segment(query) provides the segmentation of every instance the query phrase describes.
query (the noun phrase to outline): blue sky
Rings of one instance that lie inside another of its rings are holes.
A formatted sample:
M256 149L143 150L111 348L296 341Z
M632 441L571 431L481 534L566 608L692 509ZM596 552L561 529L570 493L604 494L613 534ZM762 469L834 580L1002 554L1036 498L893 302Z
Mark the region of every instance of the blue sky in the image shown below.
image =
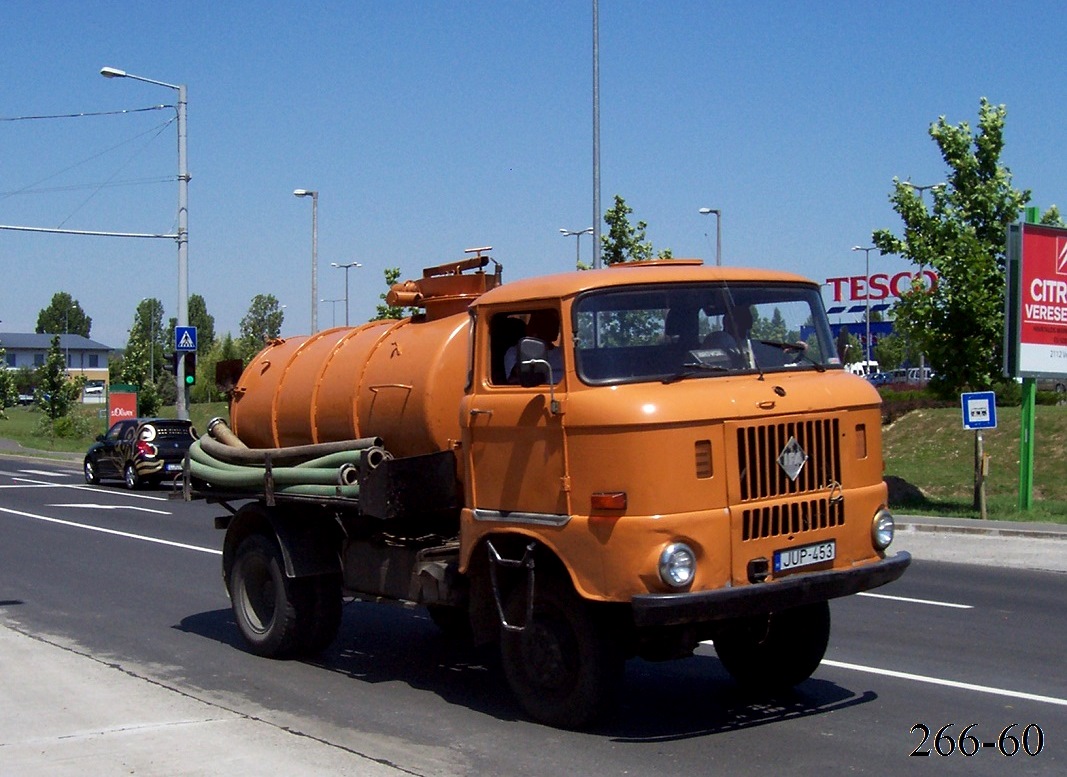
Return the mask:
M4 0L0 13L0 118L124 110L174 102L172 90L98 75L103 65L189 87L190 291L204 295L218 331L235 334L254 294L272 293L286 306L283 335L310 330L311 203L292 196L296 187L319 190L319 298L344 299L344 274L329 263L361 262L349 275L352 322L371 317L390 266L416 278L424 266L460 259L466 247L492 245L508 280L574 267L575 241L558 232L592 225L591 0L532 2L70 2ZM723 263L794 270L816 279L863 273L863 253L849 251L879 227L900 228L888 201L893 176L923 184L944 180L945 167L927 130L939 116L976 125L980 97L1008 106L1005 162L1038 207L1067 206L1064 143L1067 8L1052 2L648 2L600 0L601 208L622 194L656 247L714 262L714 217L698 215L701 206L723 209ZM176 142L171 110L62 120L0 121L0 224L164 233L175 230L176 183ZM157 296L170 316L176 315L177 253L174 242L0 232L0 331L30 331L56 291L69 291L93 319L92 338L121 348L139 299ZM319 307L319 328L344 321L344 302ZM905 270L901 259L871 254L872 270ZM582 258L591 257L591 240L583 237Z

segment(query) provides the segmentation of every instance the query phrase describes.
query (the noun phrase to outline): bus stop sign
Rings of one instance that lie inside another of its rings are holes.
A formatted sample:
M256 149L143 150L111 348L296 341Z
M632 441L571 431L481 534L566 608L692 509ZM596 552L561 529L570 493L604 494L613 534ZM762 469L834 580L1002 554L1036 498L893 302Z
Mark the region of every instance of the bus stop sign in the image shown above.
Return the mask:
M986 392L969 392L961 394L961 399L963 415L963 425L965 429L974 430L997 428L995 396L994 392L988 391Z

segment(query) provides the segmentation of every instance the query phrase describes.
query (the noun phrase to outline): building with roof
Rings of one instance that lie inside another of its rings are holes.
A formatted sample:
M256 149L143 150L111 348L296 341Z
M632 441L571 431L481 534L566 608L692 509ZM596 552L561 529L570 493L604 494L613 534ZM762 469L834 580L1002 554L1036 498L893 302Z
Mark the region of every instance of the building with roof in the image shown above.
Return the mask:
M59 334L59 346L66 356L66 370L69 376L83 375L86 379L85 399L89 399L95 395L107 396L109 355L113 348L77 334ZM35 370L45 364L54 334L8 333L0 332L0 346L4 351L4 365L7 369L16 370L24 368Z

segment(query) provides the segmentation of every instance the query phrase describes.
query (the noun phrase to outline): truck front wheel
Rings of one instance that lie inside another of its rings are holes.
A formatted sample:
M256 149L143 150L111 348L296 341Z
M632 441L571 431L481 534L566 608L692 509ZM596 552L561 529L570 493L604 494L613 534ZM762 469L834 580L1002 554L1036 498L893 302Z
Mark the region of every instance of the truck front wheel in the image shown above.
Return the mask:
M334 640L341 618L341 591L339 575L327 575L305 578L289 578L285 575L284 562L279 547L272 539L261 534L253 534L243 540L236 551L229 579L230 596L235 619L252 652L265 657L280 658L319 652Z
M508 622L515 625L524 624L521 632L503 630L501 642L502 665L510 687L523 708L534 718L549 725L567 728L581 728L594 721L609 705L622 680L624 657L604 625L598 622L588 605L565 583L537 580L531 623L525 623L527 611L526 589L523 585L510 597L506 609Z
M760 690L772 691L790 688L809 678L822 661L828 644L830 629L830 613L828 602L819 602L758 617L747 618L725 624L722 631L715 636L714 644L722 664L740 684Z

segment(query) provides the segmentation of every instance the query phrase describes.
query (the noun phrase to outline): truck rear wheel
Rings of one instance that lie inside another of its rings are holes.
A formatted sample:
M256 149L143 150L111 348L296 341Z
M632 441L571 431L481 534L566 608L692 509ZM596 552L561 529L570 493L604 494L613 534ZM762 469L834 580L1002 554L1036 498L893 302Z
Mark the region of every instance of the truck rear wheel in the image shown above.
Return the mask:
M820 602L756 617L743 619L724 625L724 629L714 639L715 648L723 665L736 680L743 685L761 690L781 690L793 687L811 676L821 662L828 644L830 629L830 613L828 602Z
M594 618L588 605L573 590L569 584L537 580L531 623L525 623L527 609L526 588L522 585L509 599L506 611L509 624L526 624L522 632L502 631L501 652L504 671L510 686L522 707L536 720L556 727L579 728L588 725L604 712L612 700L622 679L624 660L622 653L609 637L607 629Z
M318 653L334 640L341 620L341 583L339 574L300 578L286 577L282 554L275 541L261 534L253 534L243 540L236 551L229 579L230 596L236 622L253 653L267 657L279 658Z

